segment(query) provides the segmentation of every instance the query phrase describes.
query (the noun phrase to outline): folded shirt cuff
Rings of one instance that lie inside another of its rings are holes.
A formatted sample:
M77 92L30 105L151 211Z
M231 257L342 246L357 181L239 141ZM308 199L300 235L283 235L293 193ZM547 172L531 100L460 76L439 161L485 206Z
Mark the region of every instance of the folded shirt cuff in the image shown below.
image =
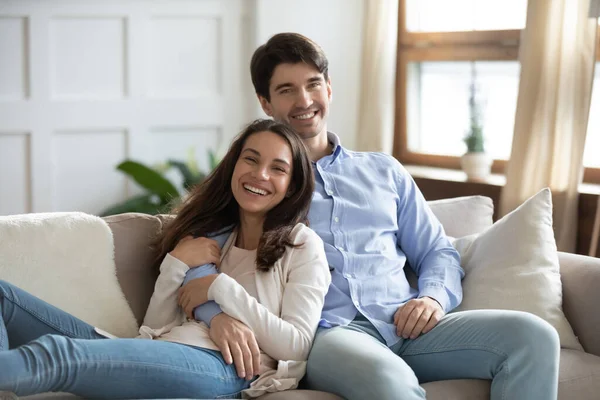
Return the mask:
M213 318L217 315L223 312L220 306L216 302L212 301L208 301L202 305L195 308L194 313L194 317L196 320L205 322L209 327Z
M436 300L442 307L442 308L446 314L449 310L450 303L448 295L445 288L441 285L435 284L429 284L422 288L419 293L418 298L426 297L430 297Z

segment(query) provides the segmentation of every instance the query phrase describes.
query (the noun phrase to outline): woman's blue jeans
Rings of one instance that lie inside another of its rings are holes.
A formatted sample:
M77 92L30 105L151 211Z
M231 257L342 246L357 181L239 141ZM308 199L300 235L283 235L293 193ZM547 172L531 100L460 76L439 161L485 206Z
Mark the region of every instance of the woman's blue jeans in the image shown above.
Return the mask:
M95 332L94 327L45 302L7 282L0 281L0 384L0 390L9 391L21 396L46 392L68 392L87 398L240 398L241 391L249 387L250 382L238 377L234 365L227 365L220 352L164 341L136 339L107 339Z

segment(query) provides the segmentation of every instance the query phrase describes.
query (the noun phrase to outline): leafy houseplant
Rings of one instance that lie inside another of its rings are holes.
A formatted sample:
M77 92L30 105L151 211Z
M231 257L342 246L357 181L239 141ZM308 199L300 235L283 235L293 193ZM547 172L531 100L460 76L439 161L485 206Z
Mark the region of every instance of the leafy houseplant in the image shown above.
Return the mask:
M175 160L169 160L165 163L157 166L151 167L139 162L131 160L126 160L119 164L116 169L126 174L146 190L146 193L131 198L121 203L112 206L103 211L99 216L106 216L129 212L139 212L154 215L167 212L183 198L194 185L203 181L207 175L199 169L196 161L191 150L187 162ZM163 174L174 167L181 175L183 179L183 187L180 191L176 185L169 180ZM208 151L211 172L218 165L219 161L214 152Z
M469 98L470 124L467 134L463 139L467 147L467 153L461 157L461 164L462 168L466 173L469 180L483 180L491 173L492 158L485 152L483 128L481 121L481 108L477 96L476 72L474 62L471 65L471 78Z

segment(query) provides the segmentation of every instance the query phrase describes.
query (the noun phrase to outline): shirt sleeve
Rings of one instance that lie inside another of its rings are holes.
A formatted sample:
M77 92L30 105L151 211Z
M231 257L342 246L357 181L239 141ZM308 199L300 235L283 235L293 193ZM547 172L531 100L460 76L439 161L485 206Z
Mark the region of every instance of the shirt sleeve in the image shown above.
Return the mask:
M213 317L221 313L222 311L219 305L213 301L209 301L193 309L194 319L205 322L209 326ZM193 268L188 271L183 282L183 285L194 279L200 278L212 274L218 274L219 272L214 264L205 264L205 265Z
M304 243L300 248L287 248L286 253L291 252L287 258L289 264L287 280L283 289L280 315L275 315L246 292L244 288L232 278L221 273L208 290L208 298L216 301L227 314L241 321L252 329L260 348L273 358L279 360L296 360L303 361L307 359L320 318L322 309L331 278L321 239L309 228L303 227L296 236L295 243Z
M462 290L461 281L464 276L464 272L460 265L460 256L454 248L446 235L440 222L435 216L409 173L398 163L396 170L396 180L398 195L398 222L397 243L406 256L410 266L418 276L418 285L419 297L430 297L439 302L446 313L458 306L462 300Z
M210 323L215 316L223 312L218 304L213 301L209 301L195 308L193 312L195 320L201 321L205 323L210 327ZM213 264L206 264L204 265L190 269L186 275L183 285L187 284L190 280L206 276L212 274L219 273L215 265ZM227 239L229 238L230 232L226 231L211 238L216 240L220 248L222 249Z
M189 268L188 265L167 253L160 266L160 273L155 284L155 288L149 303L144 319L143 325L147 326L153 329L159 329L172 323L181 317L181 311L177 301L177 293Z

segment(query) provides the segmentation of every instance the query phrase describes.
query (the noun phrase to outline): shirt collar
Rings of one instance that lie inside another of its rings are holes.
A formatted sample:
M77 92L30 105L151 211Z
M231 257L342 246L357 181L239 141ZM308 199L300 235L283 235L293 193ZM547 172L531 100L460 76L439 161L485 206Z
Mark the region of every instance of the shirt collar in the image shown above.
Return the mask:
M328 143L332 144L332 153L325 156L315 162L313 160L313 165L319 164L320 166L324 166L333 164L338 157L342 150L343 149L341 145L339 137L335 133L328 131L327 134Z
M332 144L332 153L328 156L327 156L323 158L330 157L330 161L329 164L332 164L339 156L343 148L342 149L341 143L339 138L335 133L328 131L327 134L328 142Z

